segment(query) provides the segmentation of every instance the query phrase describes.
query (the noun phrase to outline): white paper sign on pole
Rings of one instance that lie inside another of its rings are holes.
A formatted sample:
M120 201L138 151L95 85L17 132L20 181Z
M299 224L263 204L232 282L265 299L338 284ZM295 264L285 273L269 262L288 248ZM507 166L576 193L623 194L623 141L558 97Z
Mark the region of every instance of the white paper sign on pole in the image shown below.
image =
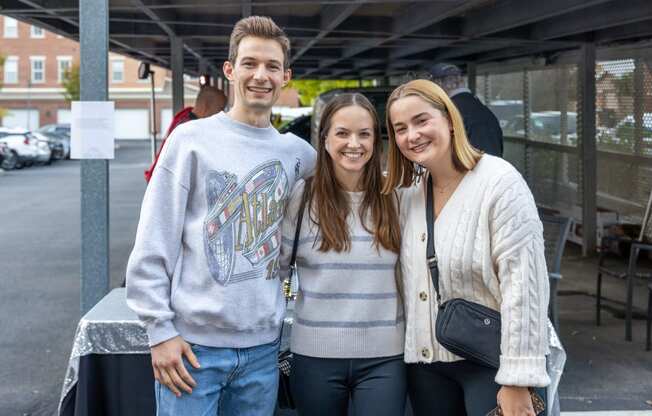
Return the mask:
M71 106L71 158L76 159L114 159L115 126L114 113L114 101L74 101Z

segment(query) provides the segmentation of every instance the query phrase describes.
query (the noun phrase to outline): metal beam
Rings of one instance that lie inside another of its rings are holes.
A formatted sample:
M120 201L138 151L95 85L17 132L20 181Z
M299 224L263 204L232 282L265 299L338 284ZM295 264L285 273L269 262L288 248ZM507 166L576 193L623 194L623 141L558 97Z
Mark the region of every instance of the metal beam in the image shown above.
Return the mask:
M498 2L492 6L471 11L463 21L462 28L462 35L469 38L473 38L501 32L517 27L555 17L614 0L549 0L537 2L518 0L508 1Z
M296 53L291 60L291 64L293 63L322 39L324 38L363 5L368 0L353 0L350 4L340 5L329 5L323 8L320 14L320 32Z
M652 19L652 3L648 0L629 0L624 2L620 1L612 2L580 11L567 14L547 21L534 24L531 29L531 38L542 40L559 38L618 26L631 24L645 20Z
M252 4L251 0L243 0L242 3L241 8L241 12L242 18L250 17L252 14Z
M184 108L184 82L183 78L184 70L184 55L183 57L184 47L183 41L180 37L174 36L170 38L170 39L172 80L172 100L173 114L175 114Z
M595 101L596 95L595 69L596 63L596 51L595 44L584 44L581 50L580 75L581 97L581 123L580 154L582 170L582 216L583 252L584 256L594 255L596 250L597 208L597 156L596 133L596 105Z
M109 165L108 160L82 160L80 169L81 191L81 290L80 303L82 315L89 311L109 290L110 285L109 264ZM106 101L108 97L108 21L109 9L108 0L79 0L80 40L80 100L85 101Z
M169 23L164 22L166 21L174 21L178 18L175 13L169 10L153 10L149 7L141 0L130 0L136 6L147 16L154 22L170 37L174 37L178 35ZM201 59L200 54L186 45L185 48L198 59Z
M362 42L346 49L342 53L339 60L348 59L359 54L371 49L378 47L384 43L393 41L402 37L406 36L451 17L469 10L486 1L487 0L470 0L468 1L454 1L443 3L420 3L408 8L393 20L392 31L394 34L388 37L379 37L373 40ZM325 67L320 67L314 71L306 73L302 76L307 76Z

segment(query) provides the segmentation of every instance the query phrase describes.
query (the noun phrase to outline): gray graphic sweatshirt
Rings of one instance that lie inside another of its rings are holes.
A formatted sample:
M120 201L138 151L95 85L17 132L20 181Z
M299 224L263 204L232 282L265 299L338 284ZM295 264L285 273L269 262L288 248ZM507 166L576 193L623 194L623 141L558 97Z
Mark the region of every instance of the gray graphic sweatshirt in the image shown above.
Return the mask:
M145 324L151 346L180 335L188 342L215 347L244 348L272 342L278 337L285 306L279 278L279 254L281 242L281 222L290 191L296 180L312 174L317 154L308 143L291 134L280 134L274 127L258 128L238 122L223 112L211 117L188 122L177 127L164 147L144 197L135 243L127 267L127 303Z

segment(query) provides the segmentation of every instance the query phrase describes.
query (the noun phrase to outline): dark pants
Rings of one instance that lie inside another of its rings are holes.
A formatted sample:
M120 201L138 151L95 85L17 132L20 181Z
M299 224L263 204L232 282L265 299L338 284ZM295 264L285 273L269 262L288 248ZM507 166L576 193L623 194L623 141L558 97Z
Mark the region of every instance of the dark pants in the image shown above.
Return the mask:
M413 410L414 416L436 415L441 416L484 416L497 406L497 395L501 386L494 381L497 370L463 360L449 363L441 362L429 364L407 364L408 384L408 392ZM545 401L545 389L535 389Z
M316 358L294 354L290 381L298 415L303 416L345 416L350 408L354 416L399 416L404 414L406 398L406 373L402 355L380 358L344 359Z

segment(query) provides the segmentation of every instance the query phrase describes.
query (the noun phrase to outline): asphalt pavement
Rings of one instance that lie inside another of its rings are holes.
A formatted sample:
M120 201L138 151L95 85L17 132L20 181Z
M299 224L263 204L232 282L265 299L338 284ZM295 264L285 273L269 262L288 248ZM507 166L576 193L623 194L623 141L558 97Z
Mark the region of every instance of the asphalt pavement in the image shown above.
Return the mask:
M57 161L52 166L40 166L4 172L0 179L0 416L55 415L76 325L80 316L80 167L79 161ZM110 162L110 260L111 288L122 284L126 263L134 240L140 205L145 188L143 173L149 159L149 144L145 142L122 142L116 152L116 159Z
M50 166L40 166L6 172L0 175L0 416L51 416L55 414L75 330L79 318L80 260L80 167L78 161L60 161ZM634 323L635 342L624 342L622 316L603 311L604 326L594 327L593 290L596 272L594 259L583 259L569 251L561 267L564 278L561 287L560 305L561 337L569 356L560 392L563 411L608 411L599 415L649 415L652 408L652 353L643 350L644 321L638 320ZM114 161L110 161L110 267L112 288L122 284L127 260L134 240L142 197L145 190L143 171L148 165L150 145L146 142L121 142ZM605 282L605 297L620 300L624 292L624 281ZM646 292L637 290L634 303L640 308L645 306ZM613 311L623 307L616 302L611 302ZM633 413L611 413L615 410L629 410ZM293 412L281 412L285 416Z

